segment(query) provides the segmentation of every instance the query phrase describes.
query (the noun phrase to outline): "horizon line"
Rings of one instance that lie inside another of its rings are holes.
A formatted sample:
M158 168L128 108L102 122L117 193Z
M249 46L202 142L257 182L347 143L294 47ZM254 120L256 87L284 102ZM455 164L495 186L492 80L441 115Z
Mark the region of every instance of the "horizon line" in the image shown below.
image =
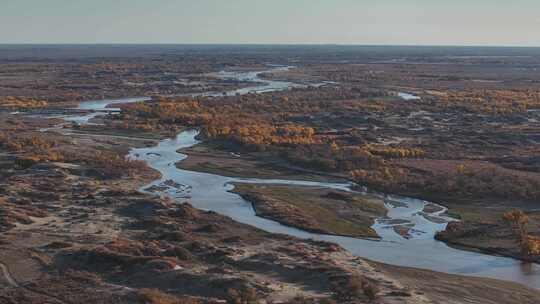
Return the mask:
M84 46L142 46L146 45L150 46L154 45L185 46L337 46L378 47L464 47L507 48L540 48L540 45L520 45L510 44L506 45L488 44L363 44L341 43L215 43L211 42L193 43L192 42L186 43L164 42L155 43L119 42L97 42L93 43L79 42L48 42L44 43L36 42L21 42L17 43L0 43L0 46L30 46L34 45L53 46L75 46L79 45Z

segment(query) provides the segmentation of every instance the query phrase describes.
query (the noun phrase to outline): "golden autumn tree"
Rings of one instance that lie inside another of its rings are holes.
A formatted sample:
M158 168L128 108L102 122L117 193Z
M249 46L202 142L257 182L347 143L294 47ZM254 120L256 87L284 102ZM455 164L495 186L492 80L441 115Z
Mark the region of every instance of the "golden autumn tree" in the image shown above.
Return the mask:
M523 257L528 257L540 254L540 238L533 236L529 235L527 230L527 226L529 219L527 215L523 211L515 209L517 210L512 210L505 213L502 215L503 220L511 225L515 231L518 237L520 245L521 253Z

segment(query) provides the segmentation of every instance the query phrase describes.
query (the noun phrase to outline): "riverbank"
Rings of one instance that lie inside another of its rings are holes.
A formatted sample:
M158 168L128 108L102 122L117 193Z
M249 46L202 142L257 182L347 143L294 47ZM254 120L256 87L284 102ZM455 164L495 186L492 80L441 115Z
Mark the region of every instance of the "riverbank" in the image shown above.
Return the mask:
M404 284L413 288L417 288L428 291L427 296L436 303L474 303L491 304L514 303L535 303L536 299L536 295L527 290L523 290L520 284L510 282L506 282L483 278L466 278L449 274L411 268L406 268L384 264L375 263L371 263L385 274L390 274Z

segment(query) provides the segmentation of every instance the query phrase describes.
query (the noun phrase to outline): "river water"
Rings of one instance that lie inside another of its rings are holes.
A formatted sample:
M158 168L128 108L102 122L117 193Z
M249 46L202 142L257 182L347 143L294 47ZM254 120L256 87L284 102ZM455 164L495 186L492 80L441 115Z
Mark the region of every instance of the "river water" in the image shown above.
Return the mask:
M405 100L417 100L421 99L420 97L409 93L401 92L399 92L397 93L398 97L399 97Z
M244 178L235 178L178 169L174 164L188 157L176 151L180 149L191 147L199 143L196 138L197 129L180 132L177 137L160 141L157 146L135 149L130 152L129 158L147 161L149 166L161 172L162 177L142 189L146 191L159 189L158 192L172 197L181 202L188 201L197 208L214 211L239 221L273 233L281 233L303 238L309 238L334 242L344 247L357 256L388 264L426 269L448 273L493 278L516 282L535 288L540 288L540 270L536 264L525 264L517 260L454 249L434 239L434 234L438 231L443 230L450 219L443 216L444 207L426 217L421 213L428 202L411 198L383 195L388 209L388 218L377 220L373 227L381 237L381 240L370 240L310 233L282 225L274 221L261 218L255 215L252 205L236 194L228 192L233 188L232 182L297 185L350 191L351 183L325 183L306 181L284 180L271 180ZM261 72L223 72L215 75L223 78L254 82L254 86L228 92L225 95L267 92L303 86L297 84L280 81L269 81L258 78ZM104 110L111 104L120 103L137 102L148 98L132 98L115 100L81 103L79 108L84 109L97 110L97 112L79 116L70 116L69 120L84 123L97 116L105 114ZM410 236L405 238L395 233L390 220L406 221L411 228Z

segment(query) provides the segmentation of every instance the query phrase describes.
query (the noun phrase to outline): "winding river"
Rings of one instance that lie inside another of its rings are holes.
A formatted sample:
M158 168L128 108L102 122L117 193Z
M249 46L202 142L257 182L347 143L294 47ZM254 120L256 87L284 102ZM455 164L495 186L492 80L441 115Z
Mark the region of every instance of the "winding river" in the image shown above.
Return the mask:
M161 172L162 177L143 188L146 192L153 190L170 196L182 202L189 201L197 208L214 211L239 221L273 233L281 233L299 237L334 242L344 247L357 256L388 264L426 269L448 273L493 278L516 282L535 288L540 288L540 270L536 264L525 264L517 260L454 249L434 239L434 234L444 228L449 220L441 214L447 209L443 207L426 215L422 212L428 202L411 198L383 195L388 209L388 218L378 219L373 227L381 237L380 241L316 234L285 226L273 221L256 216L251 204L236 194L229 192L234 187L232 183L237 182L267 184L280 184L330 188L351 191L351 183L327 183L291 180L272 180L245 178L233 178L212 174L177 169L175 163L184 160L187 156L176 151L198 144L196 129L182 132L173 138L160 141L157 146L134 149L130 152L129 158L147 161L149 166ZM254 82L254 86L224 93L228 95L266 92L304 86L282 81L270 81L259 78L260 72L222 72L215 75L223 78ZM139 102L148 98L123 99L98 101L81 103L80 109L96 110L96 112L80 116L70 116L67 120L85 123L96 116L103 115L112 109L107 106L117 103ZM392 227L393 220L406 221L411 228L410 237L405 238L397 234ZM280 67L270 70L285 69L289 67Z

